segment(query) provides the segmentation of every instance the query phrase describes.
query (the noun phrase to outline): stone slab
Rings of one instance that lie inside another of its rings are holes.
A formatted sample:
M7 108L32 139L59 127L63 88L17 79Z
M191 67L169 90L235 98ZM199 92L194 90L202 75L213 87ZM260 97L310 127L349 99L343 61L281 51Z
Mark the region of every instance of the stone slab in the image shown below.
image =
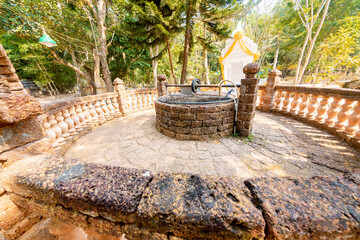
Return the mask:
M11 65L7 65L9 66L0 66L0 74L4 75L11 74L15 73L15 70L13 66Z
M0 75L0 82L6 83L11 82L18 82L20 81L18 75L16 74L12 74L10 75Z
M18 222L25 218L28 213L26 210L20 208L12 202L8 196L4 195L4 196L0 197L0 229L4 229L5 230L9 229Z
M226 178L212 177L201 177L197 175L185 174L171 174L161 173L156 175L145 192L138 208L139 215L151 228L158 229L158 232L168 233L180 237L191 239L238 239L263 238L265 225L260 211L254 207L242 182L237 182Z
M30 118L22 121L16 124L8 124L0 126L0 153L26 144L43 138L45 136L45 132L42 123L40 119L36 117Z
M62 158L54 156L49 156L39 159L43 163L23 173L17 173L17 184L32 192L31 194L35 199L39 199L52 204L59 204L94 217L101 216L111 221L117 222L121 221L126 222L134 221L134 215L144 190L147 186L152 178L150 171L144 170L130 169L93 164L85 164L75 160L63 160Z
M0 124L10 124L17 123L28 118L37 116L42 114L42 109L39 102L34 98L28 95L18 94L14 94L0 93Z
M54 235L49 233L48 228L50 220L51 219L46 219L42 220L35 225L28 231L18 238L18 240L54 240L58 239L58 237Z
M3 166L6 167L10 166L13 163L26 157L29 157L33 155L45 153L55 154L55 152L53 148L52 147L50 140L47 138L43 138L43 139L29 143L17 148L11 149L11 150L0 153L0 162L4 162ZM1 194L1 188L0 190L0 196Z
M262 209L267 225L267 236L271 239L339 239L346 236L346 239L360 239L360 196L359 185L345 180L338 177L315 177L308 179L286 177L284 178L268 178L250 179L245 181L255 199L255 203Z
M11 228L2 232L2 233L6 239L17 239L23 234L27 231L34 225L38 222L40 221L41 217L35 213L32 213L24 219L19 222L16 224Z

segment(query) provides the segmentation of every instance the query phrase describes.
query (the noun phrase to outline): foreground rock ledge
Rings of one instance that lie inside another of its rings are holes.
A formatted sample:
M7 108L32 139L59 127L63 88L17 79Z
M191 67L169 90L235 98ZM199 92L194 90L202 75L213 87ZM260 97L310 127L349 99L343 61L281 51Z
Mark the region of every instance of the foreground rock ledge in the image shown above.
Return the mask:
M87 229L92 229L102 234L120 236L125 233L127 239L168 239L171 235L181 238L202 239L239 239L264 238L265 222L260 211L251 202L250 193L246 188L242 181L236 182L229 179L214 177L203 177L187 174L158 174L153 176L150 171L83 163L77 160L67 160L51 155L39 155L32 158L27 158L11 166L2 177L5 188L14 193L11 199L45 216L49 217Z
M360 235L360 195L359 186L356 181L350 181L347 179L336 177L314 177L310 179L303 179L287 177L285 178L271 178L251 179L244 181L254 196L254 201L258 207L262 209L267 225L267 236L271 239L359 239Z
M106 235L120 236L125 233L127 239L304 239L333 239L337 237L349 239L360 239L360 195L358 181L352 174L346 178L337 178L315 177L311 179L289 178L272 178L248 179L244 181L210 176L205 177L191 174L161 173L153 175L150 171L83 163L77 160L67 160L51 155L40 155L22 160L12 165L0 178L5 189L11 193L11 199L20 205L47 217Z

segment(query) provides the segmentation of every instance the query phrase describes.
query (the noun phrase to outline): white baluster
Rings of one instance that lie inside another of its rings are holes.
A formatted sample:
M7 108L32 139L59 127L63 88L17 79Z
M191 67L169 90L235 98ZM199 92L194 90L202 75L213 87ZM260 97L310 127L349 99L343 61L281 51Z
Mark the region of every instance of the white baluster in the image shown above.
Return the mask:
M349 117L351 113L351 111L353 107L354 100L349 99L345 99L345 101L343 105L341 106L341 110L338 112L337 117L338 120L336 124L335 123L335 128L339 130L344 130L345 126L346 126L346 122Z
M64 138L62 136L62 130L57 124L59 123L56 120L54 115L52 115L49 117L49 121L48 121L51 126L51 129L55 132L56 136L56 144L53 146L56 147L56 150L65 143L64 140Z
M77 132L81 130L82 128L81 123L80 125L79 116L78 118L77 114L75 110L75 107L74 106L70 108L70 117L74 122L74 126Z
M57 125L61 128L62 132L62 136L65 140L69 140L71 137L69 131L68 133L69 128L68 130L68 125L65 123L64 118L61 111L59 111L59 112L55 114L55 118L57 122Z
M100 124L104 123L105 122L105 118L104 113L102 109L99 101L97 99L95 102L95 108L96 112L98 115L99 120Z
M317 109L317 113L316 120L321 123L324 123L325 119L325 115L328 109L329 96L322 96L322 100L321 100L319 105Z
M114 118L116 114L115 111L115 107L112 105L111 98L110 96L106 98L106 102L109 109L110 114L112 117L113 118Z
M88 107L85 103L82 103L81 106L83 113L84 113L86 125L88 126L92 125L92 118L90 114L90 111Z
M56 137L56 133L55 133L54 129L51 128L51 124L49 122L49 118L48 116L44 118L44 127L48 137L50 139L51 143L54 148L57 147Z
M108 120L111 118L108 107L107 107L106 103L105 98L103 98L100 100L99 101L101 105L102 111L103 109L105 119Z
M301 93L300 96L301 97L301 101L299 105L299 109L298 114L299 115L303 117L305 117L306 113L306 110L308 106L309 102L309 96L305 93Z
M357 130L360 131L359 127L360 121L360 101L358 101L354 107L353 109L353 113L349 116L348 120L348 124L345 128L345 133L351 136L355 136Z
M284 97L283 104L281 111L287 112L289 111L290 97L291 92L286 92Z
M152 91L150 91L147 96L147 101L149 105L149 106L153 106L152 97Z
M136 96L135 94L137 109L135 110L141 110L142 106L141 95L141 93L136 93Z
M64 121L65 121L68 126L68 131L70 134L71 135L75 135L76 133L76 129L74 127L74 121L71 119L70 114L68 109L64 109L66 110L63 110L63 115L65 119Z
M88 102L89 112L91 116L92 123L96 124L100 121L96 110L94 105L93 102L89 102L89 104Z
M115 95L112 99L112 102L115 109L115 114L116 116L120 116L121 114L120 110L119 109L119 105L117 99L117 98Z
M307 110L308 110L308 112L306 116L307 119L313 120L315 119L315 115L318 103L318 100L319 96L315 94L311 94L310 98L310 102L309 102Z
M80 104L77 104L75 107L76 115L78 116L79 120L80 123L82 128L84 128L86 126L86 122L84 112L83 114L82 108Z
M291 105L290 112L294 114L296 114L296 112L297 112L300 101L300 97L298 96L301 95L297 92L295 92L294 95L293 99L291 103Z
M283 100L282 94L282 90L278 90L276 94L275 103L275 107L273 107L277 110L280 110L281 108L281 107Z
M328 116L325 122L329 127L333 127L335 125L336 117L338 113L340 110L339 106L342 99L340 98L334 97L332 102L327 112L327 116Z
M133 93L132 96L132 101L133 111L135 111L139 109L139 105L138 105L136 93Z

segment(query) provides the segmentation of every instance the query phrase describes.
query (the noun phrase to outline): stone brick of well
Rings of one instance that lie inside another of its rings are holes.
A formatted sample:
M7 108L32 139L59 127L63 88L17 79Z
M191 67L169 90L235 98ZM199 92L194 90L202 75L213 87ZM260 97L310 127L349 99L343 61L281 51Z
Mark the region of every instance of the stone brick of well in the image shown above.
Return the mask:
M260 66L255 63L251 63L246 65L243 69L246 78L241 80L240 93L238 109L237 118L237 124L236 128L237 132L240 136L244 136L246 137L250 135L252 130L253 125L253 121L255 114L257 97L258 93L259 85L258 87L259 79L255 78L255 74L257 74L260 70Z
M157 129L165 135L180 140L204 140L215 139L231 135L234 128L235 104L233 101L213 104L195 104L191 105L181 104L170 104L158 101L155 102L156 108L156 119Z

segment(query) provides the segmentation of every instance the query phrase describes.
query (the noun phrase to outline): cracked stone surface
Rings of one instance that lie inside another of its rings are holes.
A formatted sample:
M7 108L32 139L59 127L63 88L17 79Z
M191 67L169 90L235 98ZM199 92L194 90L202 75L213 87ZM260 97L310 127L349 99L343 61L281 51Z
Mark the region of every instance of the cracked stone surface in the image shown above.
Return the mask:
M360 216L359 211L360 195L359 188L357 184L338 177L314 177L310 179L305 179L289 177L282 178L266 178L250 179L245 181L246 186L248 186L253 195L255 204L262 209L265 220L267 224L267 237L270 239L359 239L360 227L359 222Z
M282 177L286 176L301 177L311 177L317 175L341 175L345 172L360 173L360 154L338 138L326 132L289 118L272 114L256 112L253 135L250 139L230 137L217 140L201 142L197 141L181 141L165 136L155 129L155 114L154 110L149 110L111 121L95 129L75 142L65 154L65 158L77 158L89 163L94 163L131 168L148 169L154 173L165 172L187 173L207 175L215 175L223 177L232 177L244 179L258 177Z
M252 203L250 199L250 193L244 185L243 181L236 181L226 178L221 178L214 176L201 177L197 175L185 174L165 174L161 173L156 175L144 193L138 208L139 216L147 222L153 229L158 228L162 232L169 232L177 236L181 236L185 239L248 239L257 238L262 239L264 236L265 223L261 213Z

